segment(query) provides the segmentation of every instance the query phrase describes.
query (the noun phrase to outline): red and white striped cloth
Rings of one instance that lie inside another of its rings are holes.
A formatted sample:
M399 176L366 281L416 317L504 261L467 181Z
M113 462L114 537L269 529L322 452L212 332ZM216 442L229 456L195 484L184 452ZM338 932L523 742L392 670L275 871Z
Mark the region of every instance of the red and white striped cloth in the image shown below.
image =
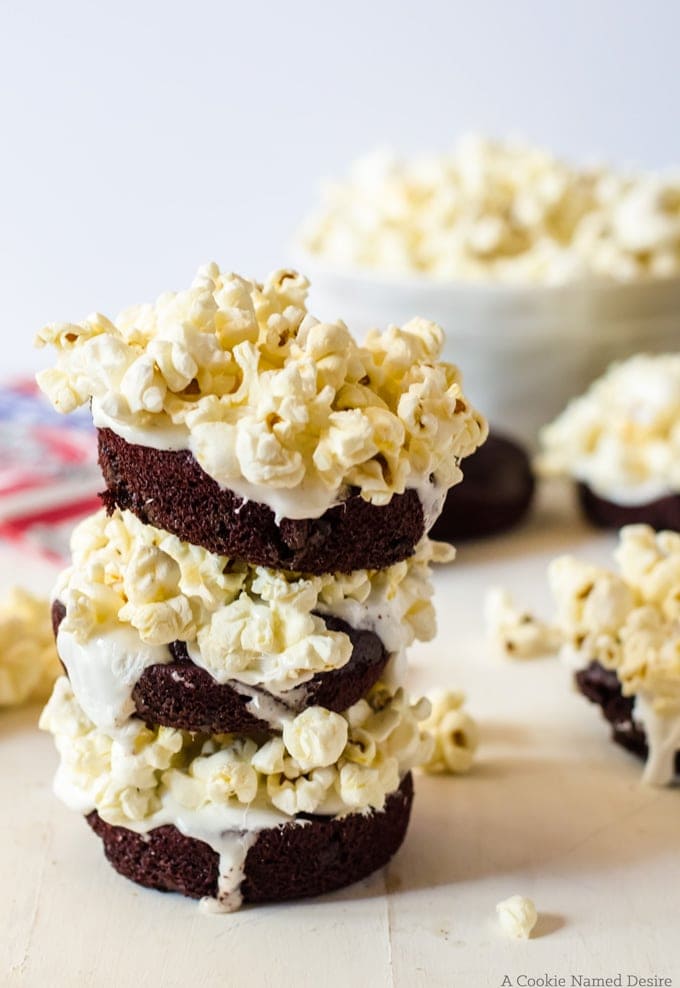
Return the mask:
M87 408L66 417L55 412L32 380L20 380L0 387L0 538L18 542L55 560L62 561L68 556L68 539L76 522L101 506L96 494L104 486L97 464L96 437Z

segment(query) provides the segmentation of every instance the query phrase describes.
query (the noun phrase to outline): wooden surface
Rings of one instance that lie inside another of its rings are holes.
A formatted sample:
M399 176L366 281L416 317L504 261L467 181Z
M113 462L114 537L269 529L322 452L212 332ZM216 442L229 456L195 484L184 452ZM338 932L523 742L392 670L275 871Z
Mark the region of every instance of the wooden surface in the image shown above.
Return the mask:
M51 740L36 730L37 709L0 713L0 882L0 985L124 988L128 986L371 986L453 986L465 988L522 984L521 976L584 977L670 977L680 986L680 954L677 912L680 905L680 792L642 788L639 763L610 743L598 712L572 691L567 671L550 658L515 664L494 656L485 640L482 621L483 592L491 583L512 587L523 604L546 609L545 564L557 553L571 550L594 559L607 559L615 539L587 531L554 492L544 491L543 506L523 532L460 550L458 562L436 574L440 632L437 642L413 648L411 684L415 691L438 685L463 686L482 729L482 744L474 773L462 778L419 777L413 821L405 846L387 870L350 889L315 901L248 909L232 915L205 917L190 900L139 889L112 872L88 826L54 800L50 787L56 759ZM506 940L495 922L495 903L516 892L534 898L541 917L533 938L526 943ZM1 590L18 580L47 591L55 571L5 549L0 554Z

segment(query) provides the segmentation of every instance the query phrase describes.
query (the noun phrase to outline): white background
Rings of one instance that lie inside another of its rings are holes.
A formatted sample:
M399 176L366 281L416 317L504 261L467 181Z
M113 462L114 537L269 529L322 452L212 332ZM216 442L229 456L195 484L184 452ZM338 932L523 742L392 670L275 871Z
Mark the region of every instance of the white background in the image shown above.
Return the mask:
M190 3L118 0L114 3L0 0L0 336L3 374L50 360L31 351L32 334L47 320L78 319L95 308L113 316L122 306L189 283L196 265L212 257L229 268L257 277L286 261L290 233L314 199L318 178L343 171L354 156L378 145L409 149L447 147L463 129L480 128L499 135L514 131L576 157L600 156L652 166L680 163L678 38L680 34L680 6L670 0L544 0L376 2L354 0L271 3L196 0Z

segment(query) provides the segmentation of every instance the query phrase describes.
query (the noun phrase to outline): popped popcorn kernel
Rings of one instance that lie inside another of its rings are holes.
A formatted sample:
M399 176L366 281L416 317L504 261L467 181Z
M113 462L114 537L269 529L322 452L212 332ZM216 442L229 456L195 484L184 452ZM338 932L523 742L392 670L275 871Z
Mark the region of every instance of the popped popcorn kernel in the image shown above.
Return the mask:
M431 712L423 721L421 727L433 740L431 751L423 766L424 771L433 774L462 774L468 772L472 766L478 745L478 729L476 723L463 708L465 700L464 694L452 691L440 691L431 697Z
M528 939L537 923L538 915L536 908L532 900L520 895L514 895L496 905L499 924L502 930L507 936L517 939Z

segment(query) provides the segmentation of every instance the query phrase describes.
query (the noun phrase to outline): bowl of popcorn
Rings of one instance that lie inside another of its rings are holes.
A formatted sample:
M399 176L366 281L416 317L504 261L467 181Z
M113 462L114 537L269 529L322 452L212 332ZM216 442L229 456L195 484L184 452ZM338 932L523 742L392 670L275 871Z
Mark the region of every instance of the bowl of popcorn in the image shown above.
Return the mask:
M616 170L602 166L576 166L527 144L467 137L451 153L403 159L383 152L355 162L345 180L327 185L318 211L303 223L294 246L301 267L310 274L315 310L329 320L342 311L356 332L421 315L441 323L446 333L445 357L453 356L465 366L466 390L491 421L533 446L539 427L554 418L571 396L579 393L614 360L639 352L674 351L680 342L680 175Z

